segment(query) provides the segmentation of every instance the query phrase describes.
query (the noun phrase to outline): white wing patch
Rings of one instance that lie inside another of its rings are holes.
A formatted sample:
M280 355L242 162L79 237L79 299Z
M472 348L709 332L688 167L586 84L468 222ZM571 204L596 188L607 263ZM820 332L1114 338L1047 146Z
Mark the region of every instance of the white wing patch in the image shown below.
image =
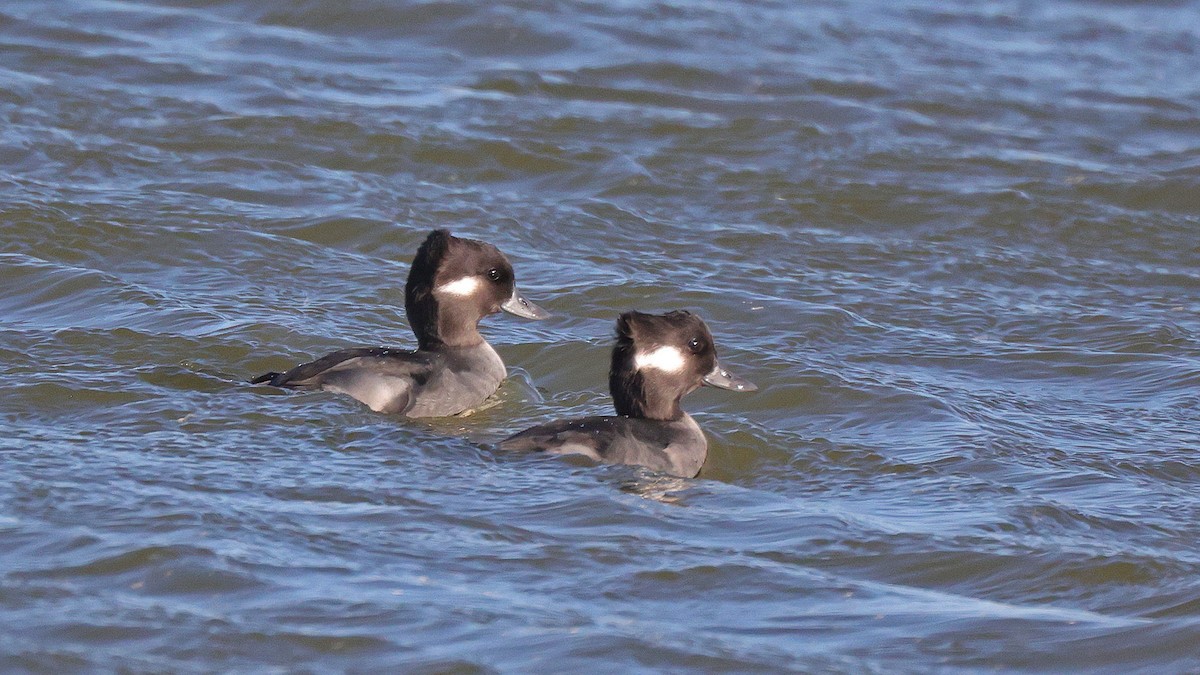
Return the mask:
M678 348L671 346L661 346L650 351L636 353L634 364L636 369L650 368L670 372L678 372L684 369L685 363L685 358L683 354Z
M435 287L435 292L459 296L469 296L474 294L479 288L483 281L477 276L467 276Z

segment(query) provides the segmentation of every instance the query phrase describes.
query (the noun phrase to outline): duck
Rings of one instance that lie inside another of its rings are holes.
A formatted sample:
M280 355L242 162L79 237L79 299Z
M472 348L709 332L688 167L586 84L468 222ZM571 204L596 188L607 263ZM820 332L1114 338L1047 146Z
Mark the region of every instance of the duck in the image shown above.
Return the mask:
M377 412L415 418L452 416L474 409L494 394L508 373L502 359L478 331L481 319L502 311L527 319L542 320L550 314L522 296L517 290L513 266L493 244L452 235L445 229L432 231L417 250L405 286L405 311L417 341L417 350L382 347L345 348L283 372L266 372L249 382L297 390L322 390L348 395Z
M565 455L581 455L602 463L638 465L659 472L687 478L697 477L707 457L707 439L696 421L681 408L681 398L703 385L739 392L757 391L755 384L730 372L718 361L713 337L705 322L698 315L678 309L660 315L633 311L621 313L616 323L616 338L611 357L609 387L616 415L586 417L555 421L531 427L499 442L498 447L505 451L534 451Z

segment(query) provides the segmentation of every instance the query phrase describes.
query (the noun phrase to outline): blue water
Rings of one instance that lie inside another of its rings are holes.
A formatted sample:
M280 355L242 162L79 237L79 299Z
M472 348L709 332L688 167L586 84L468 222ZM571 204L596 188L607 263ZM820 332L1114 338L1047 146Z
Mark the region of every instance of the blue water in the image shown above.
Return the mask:
M763 2L554 3L12 0L0 7L0 533L0 670L7 672L721 672L1200 671L1200 236L1200 3ZM483 328L512 373L491 405L467 417L413 422L374 413L346 397L249 387L244 380L351 345L414 345L402 309L404 279L415 248L434 227L493 242L509 255L524 293L557 315L547 323L491 318ZM497 453L489 443L541 420L610 412L605 373L617 313L688 308L708 320L724 364L761 386L753 395L701 389L684 403L709 436L710 458L694 481L574 460Z

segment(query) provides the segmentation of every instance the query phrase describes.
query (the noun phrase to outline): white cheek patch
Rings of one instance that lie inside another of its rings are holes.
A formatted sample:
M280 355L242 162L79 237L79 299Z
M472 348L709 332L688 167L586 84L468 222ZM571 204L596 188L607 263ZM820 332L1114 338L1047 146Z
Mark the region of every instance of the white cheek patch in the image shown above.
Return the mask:
M671 346L661 346L650 351L637 353L634 360L635 369L650 368L668 372L678 372L684 369L685 363L685 358L683 354L678 348Z
M458 296L468 296L472 295L478 290L482 283L480 277L476 276L467 276L435 287L434 292Z

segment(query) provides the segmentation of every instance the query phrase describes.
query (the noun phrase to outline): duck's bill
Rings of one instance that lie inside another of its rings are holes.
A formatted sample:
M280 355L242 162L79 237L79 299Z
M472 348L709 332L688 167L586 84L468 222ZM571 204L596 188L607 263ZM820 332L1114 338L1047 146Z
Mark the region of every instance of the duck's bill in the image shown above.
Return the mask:
M522 297L514 287L514 289L511 297L500 306L502 310L511 314L524 318L538 320L550 317L550 313Z
M731 373L727 370L718 362L713 369L704 377L702 381L706 385L739 392L746 392L755 391L759 388L754 384L747 380Z

